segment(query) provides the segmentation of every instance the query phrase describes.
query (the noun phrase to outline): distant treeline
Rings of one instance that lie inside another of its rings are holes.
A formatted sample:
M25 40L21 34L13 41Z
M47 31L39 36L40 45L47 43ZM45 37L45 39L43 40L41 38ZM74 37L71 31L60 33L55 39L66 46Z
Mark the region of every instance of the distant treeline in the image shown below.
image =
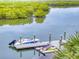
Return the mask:
M57 7L55 6L60 7L68 7L79 6L79 1L56 1L52 2L50 1L48 2L49 6Z

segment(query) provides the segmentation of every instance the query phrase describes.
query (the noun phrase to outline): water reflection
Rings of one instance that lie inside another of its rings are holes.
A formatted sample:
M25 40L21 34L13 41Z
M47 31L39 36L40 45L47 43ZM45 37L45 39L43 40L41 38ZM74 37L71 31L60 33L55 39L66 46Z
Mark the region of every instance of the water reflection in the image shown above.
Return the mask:
M22 51L20 51L20 58L22 58Z
M20 19L8 20L0 20L0 25L8 25L6 24L13 25L19 25L26 24L30 24L34 22L35 21L37 23L43 23L45 19L45 17L40 17L42 18L37 17L36 18L32 18L24 19ZM34 19L35 19L35 20L34 21Z
M19 58L23 58L23 53L26 52L31 51L35 48L28 49L30 48L26 49L17 50L16 48L9 46L9 50L10 48L11 50L17 52L15 53L19 53L18 57L19 55ZM34 53L30 52L34 55L35 55L35 51L32 52Z
M45 17L41 17L43 18L37 18L35 19L36 23L44 23Z

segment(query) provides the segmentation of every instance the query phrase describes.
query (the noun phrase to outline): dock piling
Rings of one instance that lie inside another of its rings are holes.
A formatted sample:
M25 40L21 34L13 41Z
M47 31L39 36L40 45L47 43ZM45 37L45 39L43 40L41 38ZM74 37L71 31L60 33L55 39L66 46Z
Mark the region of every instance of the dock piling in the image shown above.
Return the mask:
M22 51L20 51L20 58L22 58Z
M34 42L35 44L35 40L36 36L34 34ZM35 51L35 46L34 49L34 56L36 54Z
M35 51L35 47L34 50L34 56L36 54Z
M76 34L78 34L78 31L76 31Z
M40 52L38 52L39 57L40 56Z
M62 35L59 41L59 49L61 49L62 39L63 38Z
M51 42L51 32L49 35L49 45Z
M66 40L66 32L64 32L64 40Z
M34 44L35 42L35 40L36 36L34 34L34 39L33 37L34 40Z
M21 41L22 37L20 37L20 44L22 44Z

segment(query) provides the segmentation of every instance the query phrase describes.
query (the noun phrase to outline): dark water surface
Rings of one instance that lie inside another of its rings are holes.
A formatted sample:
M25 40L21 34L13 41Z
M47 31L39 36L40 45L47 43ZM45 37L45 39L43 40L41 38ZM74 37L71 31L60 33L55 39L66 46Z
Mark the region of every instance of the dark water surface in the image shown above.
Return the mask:
M48 34L51 33L52 33L52 40L56 40L60 38L61 35L63 35L63 32L67 32L67 36L72 35L70 34L74 34L75 31L79 31L79 7L74 7L76 8L51 8L49 13L46 17L43 23L36 23L34 20L34 22L30 24L20 25L16 25L12 26L14 25L9 26L11 25L6 25L0 26L0 59L33 59L33 58L38 56L36 51L36 55L33 55L33 52L35 51L31 50L17 51L8 47L8 43L13 40L15 39L19 39L20 36L25 37L23 38L28 37L33 37L33 35L36 35L37 37L38 38L42 41L47 41L48 39Z

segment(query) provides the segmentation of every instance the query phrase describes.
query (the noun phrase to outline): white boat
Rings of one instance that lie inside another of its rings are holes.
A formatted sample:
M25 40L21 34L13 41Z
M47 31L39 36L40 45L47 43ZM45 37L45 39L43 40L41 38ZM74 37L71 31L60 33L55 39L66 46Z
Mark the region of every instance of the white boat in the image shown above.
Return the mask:
M15 44L14 45L26 44L36 43L39 42L39 39L29 39L28 38L24 39L16 40Z
M35 39L25 38L26 39L23 38L18 40L14 40L8 44L11 46L12 45L17 46L15 45L26 44L31 44L39 42L39 39Z
M16 47L14 48L19 49L32 48L41 46L45 46L49 44L48 42L40 42L39 39L33 39L27 38L23 39L23 38L18 40L14 40L11 42L9 44L10 47Z
M31 43L21 44L15 45L13 46L17 49L21 49L32 48L44 46L46 46L50 43L46 42L41 42L37 41L39 42Z

